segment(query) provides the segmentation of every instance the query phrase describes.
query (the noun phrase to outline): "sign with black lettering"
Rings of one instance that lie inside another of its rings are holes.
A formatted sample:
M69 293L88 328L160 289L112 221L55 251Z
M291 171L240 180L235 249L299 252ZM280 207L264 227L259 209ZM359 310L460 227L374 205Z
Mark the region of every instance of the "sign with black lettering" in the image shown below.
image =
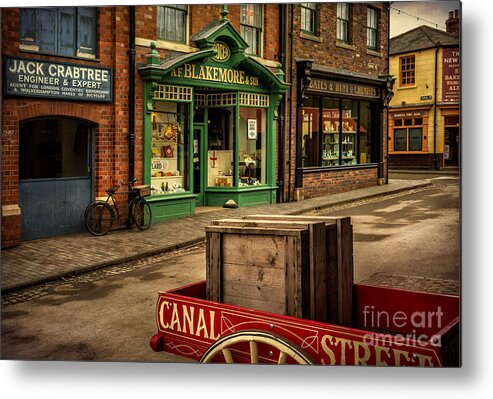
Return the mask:
M4 95L51 98L85 101L112 102L112 69L92 67L84 65L53 62L41 60L4 57Z

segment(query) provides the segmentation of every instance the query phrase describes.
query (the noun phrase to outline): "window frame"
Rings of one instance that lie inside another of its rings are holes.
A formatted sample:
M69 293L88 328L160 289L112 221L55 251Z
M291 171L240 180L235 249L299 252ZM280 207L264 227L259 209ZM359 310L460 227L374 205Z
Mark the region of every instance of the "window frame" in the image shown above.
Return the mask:
M157 39L161 41L165 41L175 43L188 45L189 39L189 27L190 9L188 5L182 4L166 4L157 6L156 15L156 35ZM179 12L184 14L185 23L183 29L183 40L177 40L175 36L175 38L166 37L164 33L161 37L161 33L166 31L166 9L174 10L175 12ZM187 9L181 8L183 5ZM160 17L160 12L163 14Z
M96 59L98 55L98 7L86 7L37 7L21 8L19 16L19 49L22 51L37 52L36 53L68 58ZM53 39L53 50L42 48L42 41L46 39L42 34L42 23L44 19L40 14L43 13L53 13L54 26L52 31ZM66 39L66 32L61 31L63 27L62 14L68 14L67 11L72 11L73 20L72 25L73 34L72 41L73 48L70 53L64 51L67 47L62 47L63 42L62 38ZM82 18L87 17L88 13L91 20L92 26L91 32L93 49L83 45L82 34L80 30L82 25ZM28 23L34 19L34 27L23 25ZM28 13L32 14L28 17ZM29 37L30 33L33 37Z
M245 49L245 53L251 55L259 57L263 57L263 51L264 19L264 9L263 4L255 3L250 4L240 4L240 34L241 36L249 46ZM242 16L244 12L244 8L249 6L254 6L254 10L258 8L260 15L259 19L260 21L259 26L247 24L242 22ZM258 43L257 43L258 52L252 51L252 43L249 43L245 34L245 29L252 30L255 34L256 38L258 33Z
M399 85L402 87L414 87L416 84L416 58L414 54L410 55L407 55L399 57ZM406 69L403 69L405 65Z
M394 153L421 153L426 152L426 139L425 141L426 131L425 132L426 122L424 116L403 116L401 117L393 118L392 131L391 137L393 142L389 152ZM410 138L410 130L421 129L421 144L420 149L411 149ZM396 142L395 138L395 134L397 130L406 130L406 149L395 149ZM417 123L416 124L417 120L421 120L421 123Z
M380 38L379 31L378 26L379 28L379 21L380 17L379 10L372 7L368 7L367 10L367 48L372 51L378 51L379 40ZM373 48L370 44L371 33L374 33L374 38L375 44ZM373 13L375 21L371 21L370 14ZM370 26L370 22L375 22L375 26Z
M300 19L301 27L301 32L309 34L315 36L319 36L319 3L300 3L301 12L301 21ZM311 25L313 25L313 29L306 29L306 17L304 17L307 13L310 17Z
M352 9L350 3L337 3L336 20L336 38L338 43L342 43L348 45L352 44L351 36L352 32L351 26L352 14ZM340 14L340 10L343 5L347 11L347 20ZM340 37L341 33L345 33L346 37L345 39ZM343 31L340 31L340 25L343 29Z

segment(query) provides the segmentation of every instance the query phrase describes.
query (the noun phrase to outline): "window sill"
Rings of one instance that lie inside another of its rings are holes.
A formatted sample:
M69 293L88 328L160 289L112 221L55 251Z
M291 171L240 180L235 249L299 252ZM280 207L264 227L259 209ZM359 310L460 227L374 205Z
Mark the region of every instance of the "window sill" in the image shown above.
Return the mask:
M200 49L188 45L183 43L174 42L162 40L153 40L141 38L136 38L135 43L137 46L150 47L152 42L156 43L156 46L158 49L174 51L186 53L196 52Z
M428 154L428 151L389 151L389 155L423 155Z
M345 49L354 51L356 50L356 46L354 45L352 45L338 41L336 41L336 47L344 48Z
M401 86L397 87L397 90L404 90L415 89L418 87L415 85L411 85L407 86Z
M378 167L378 163L360 163L362 164L345 165L325 166L305 167L301 168L303 174L304 173L328 172L340 170L361 169L365 169Z
M372 56L382 58L383 56L382 54L377 51L369 49L367 49L367 54Z
M315 42L322 43L323 42L322 38L312 33L311 33L304 31L300 31L300 38L310 40Z
M21 53L29 54L33 54L43 56L55 57L60 58L64 58L74 60L80 60L99 63L100 59L95 57L91 57L75 56L63 55L52 53L41 52L38 50L34 49L34 46L25 46L19 45L19 49Z

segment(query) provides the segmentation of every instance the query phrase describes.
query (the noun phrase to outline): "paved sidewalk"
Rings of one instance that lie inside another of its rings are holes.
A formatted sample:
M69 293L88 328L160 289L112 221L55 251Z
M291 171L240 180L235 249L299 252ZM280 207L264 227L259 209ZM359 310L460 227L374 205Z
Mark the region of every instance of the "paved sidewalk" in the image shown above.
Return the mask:
M1 251L1 288L4 293L65 277L162 253L204 241L205 237L204 228L214 220L222 218L232 218L252 214L302 214L311 211L397 193L431 185L431 180L390 180L388 184L296 202L246 207L234 209L221 208L206 212L201 211L194 215L153 225L147 231L129 230L112 231L107 236L95 237L86 233L28 241L17 247Z

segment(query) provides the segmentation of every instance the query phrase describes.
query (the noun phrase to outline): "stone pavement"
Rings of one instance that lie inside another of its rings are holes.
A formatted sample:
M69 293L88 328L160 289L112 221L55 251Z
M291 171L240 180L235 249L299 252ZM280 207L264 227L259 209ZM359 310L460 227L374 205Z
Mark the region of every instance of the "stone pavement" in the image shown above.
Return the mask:
M204 228L214 220L224 218L234 218L252 214L302 214L312 211L398 193L431 185L431 180L403 180L391 179L388 184L289 203L245 207L233 209L229 208L198 208L197 214L153 225L147 231L129 230L119 230L110 232L107 236L95 237L86 233L42 239L24 242L18 247L2 250L1 255L1 290L5 293L65 277L162 253L205 241Z

